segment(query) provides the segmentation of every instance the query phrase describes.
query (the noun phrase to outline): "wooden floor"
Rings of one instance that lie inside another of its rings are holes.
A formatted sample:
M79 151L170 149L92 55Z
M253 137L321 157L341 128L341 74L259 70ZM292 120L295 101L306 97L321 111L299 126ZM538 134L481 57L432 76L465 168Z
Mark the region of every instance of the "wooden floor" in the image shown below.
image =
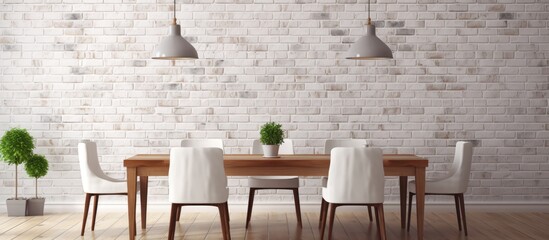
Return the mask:
M465 237L457 228L456 216L450 212L432 213L426 213L425 234L425 239L442 240L473 239L486 240L495 239L499 240L506 239L520 240L533 239L549 239L549 213L487 213L471 212L466 215L469 229L469 236ZM88 226L84 237L80 237L81 213L55 214L39 217L8 217L4 215L0 215L0 240L13 239L128 239L127 220L127 215L123 213L99 212L95 230L93 233ZM234 240L256 240L319 239L318 220L318 212L304 212L303 217L303 229L297 228L294 212L259 212L254 212L248 231L244 228L245 220L245 212L231 212L231 235ZM177 239L222 239L221 230L218 216L214 211L204 212L187 212L183 211L180 223L176 229ZM350 212L341 211L337 216L334 231L334 239L377 239L375 223L369 223L366 211ZM151 212L148 217L148 227L146 231L138 230L137 239L167 239L169 213L162 212ZM386 212L388 239L416 239L416 232L413 226L409 234L400 228L400 221L397 212Z

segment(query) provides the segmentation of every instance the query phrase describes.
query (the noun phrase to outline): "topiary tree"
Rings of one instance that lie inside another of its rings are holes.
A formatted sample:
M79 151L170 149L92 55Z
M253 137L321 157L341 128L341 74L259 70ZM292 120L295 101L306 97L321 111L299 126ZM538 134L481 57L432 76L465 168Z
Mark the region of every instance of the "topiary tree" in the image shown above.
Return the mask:
M48 162L46 158L42 155L35 154L26 162L25 163L25 167L24 167L28 175L35 178L35 198L38 198L37 191L38 193L38 184L37 182L38 178L42 177L46 175L48 171Z
M33 153L34 145L32 136L28 133L26 129L16 128L12 128L4 134L0 141L0 151L2 160L6 162L9 165L15 165L15 199L18 199L18 165L24 163L32 157Z
M279 145L283 143L284 133L282 129L282 125L275 122L268 122L263 125L262 126L260 132L260 142L265 145Z

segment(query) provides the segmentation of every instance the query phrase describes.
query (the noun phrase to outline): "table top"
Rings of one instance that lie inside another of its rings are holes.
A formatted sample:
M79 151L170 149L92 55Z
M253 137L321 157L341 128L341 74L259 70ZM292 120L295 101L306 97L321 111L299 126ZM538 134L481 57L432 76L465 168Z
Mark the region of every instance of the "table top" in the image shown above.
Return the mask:
M305 154L281 155L277 158L266 158L259 154L225 154L224 159L225 165L234 167L243 166L272 166L276 165L277 167L286 166L306 165L317 166L329 166L330 156L329 154ZM124 160L124 167L169 167L169 154L139 154ZM383 157L384 163L384 167L427 167L428 163L427 159L411 154L384 154Z

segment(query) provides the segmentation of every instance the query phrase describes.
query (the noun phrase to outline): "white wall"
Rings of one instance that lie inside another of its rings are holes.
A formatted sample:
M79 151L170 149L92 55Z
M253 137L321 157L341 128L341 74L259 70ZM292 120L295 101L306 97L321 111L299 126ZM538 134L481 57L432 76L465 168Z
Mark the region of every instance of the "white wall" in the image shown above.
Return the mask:
M137 153L165 153L185 138L224 138L228 153L246 153L250 151L251 139L258 137L258 127L266 121L277 121L283 124L290 138L296 139L297 153L322 153L324 138L364 138L387 152L413 153L430 159L428 177L439 176L449 165L455 141L461 139L476 139L473 172L467 199L472 202L539 202L549 200L549 119L548 110L549 84L549 3L542 1L489 0L485 1L432 1L388 0L372 2L372 17L378 28L378 35L393 49L395 59L388 61L349 61L342 56L351 43L364 34L363 25L367 20L366 1L304 0L196 0L178 4L178 16L184 35L198 50L201 60L172 62L148 59L155 45L166 32L172 16L170 1L72 0L6 0L1 4L0 39L2 46L0 65L0 134L12 127L28 128L36 140L37 152L47 155L51 165L49 175L40 181L40 192L51 203L83 202L75 144L82 139L94 139L99 143L102 165L111 176L124 177L123 159ZM0 203L12 195L13 177L12 167L0 163ZM303 179L301 193L303 202L319 202L319 180ZM231 202L244 202L247 197L246 180L231 179ZM166 179L151 181L151 202L167 202ZM291 195L268 192L260 199L275 202L291 202ZM391 178L387 183L387 200L397 200L397 182ZM33 180L23 177L24 193L30 197L34 191ZM432 201L447 201L441 197Z

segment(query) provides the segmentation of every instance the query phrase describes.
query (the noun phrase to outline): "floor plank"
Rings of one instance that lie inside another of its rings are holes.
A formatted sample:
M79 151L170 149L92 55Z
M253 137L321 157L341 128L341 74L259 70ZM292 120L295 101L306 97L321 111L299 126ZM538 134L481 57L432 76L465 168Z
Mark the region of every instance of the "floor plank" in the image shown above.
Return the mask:
M469 236L465 236L463 231L458 231L455 212L427 212L425 224L425 240L478 240L525 239L544 240L549 239L549 232L547 228L549 224L549 213L515 213L511 212L495 213L471 212L467 213ZM95 231L91 231L89 221L84 237L80 237L81 213L67 213L49 214L45 216L27 217L0 217L0 239L43 239L127 239L128 230L127 225L127 215L121 212L99 212ZM294 240L318 240L320 236L318 226L318 211L303 211L303 228L298 227L294 211L258 211L254 213L249 229L245 229L246 212L242 211L230 211L230 224L232 240L252 240L256 239L267 240L289 239ZM176 239L200 239L215 240L222 239L222 235L219 214L215 211L188 211L184 208L181 216L181 220L176 226ZM334 225L334 240L377 239L378 234L375 222L370 222L366 210L346 211L342 208L337 214ZM148 228L142 230L138 221L137 240L167 239L169 212L149 212L148 217ZM412 223L412 228L410 232L400 228L400 216L398 212L387 211L385 214L388 239L416 240L415 219Z
M247 228L246 240L261 240L268 239L268 220L269 220L268 216L269 216L268 212L254 211L251 218L248 229ZM244 220L245 222L245 217Z
M289 234L288 239L293 240L314 240L313 232L311 230L311 224L306 214L302 212L302 223L303 227L301 228L298 226L297 219L295 212L288 212L286 218L287 216L287 222L288 232ZM316 223L311 223L314 224Z
M126 215L119 212L116 213L110 212L100 214L99 211L97 216L101 220L96 220L95 231L91 231L91 219L87 220L90 221L87 223L85 237L87 238L91 237L91 239L103 239L103 235L108 235L109 229L113 228L113 225L120 220L125 217L126 221L120 221L120 228L126 228L128 224Z
M543 238L548 230L545 222L545 227L543 219L538 219L538 221L531 221L532 217L529 217L529 215L523 214L510 214L506 214L506 216L510 218L509 222L513 222L516 226L514 228L534 238L538 239ZM534 218L537 215L533 215ZM549 219L546 218L545 221ZM546 216L549 216L547 213Z
M289 238L288 225L287 220L286 213L282 212L270 212L269 214L268 229L268 239L277 240L286 240Z
M404 240L415 239L415 235L413 234L409 234L406 230L401 228L400 217L400 213L398 212L385 212L386 227L387 237L389 239L400 239ZM372 231L376 230L372 227Z
M182 234L176 230L176 237L184 236L184 239L199 239L203 240L209 234L211 229L214 222L217 218L217 212L203 212L198 214L188 229ZM183 211L182 214L183 216Z
M306 213L308 212L303 213L306 215L309 222L310 229L313 234L314 239L320 239L320 228L318 227L320 214L320 210L313 212Z
M369 239L378 239L375 231L370 230L368 226L364 227L360 221L353 212L341 212L337 214L337 216L341 223L342 229L348 237L350 239L356 239L360 238ZM364 219L368 219L366 214Z
M75 226L81 226L82 215L80 214L58 214L63 216L66 215L67 217L63 219L64 220L60 222L38 236L34 239L58 239L60 238L56 238L68 230L66 229L70 229Z
M59 224L63 221L67 221L65 220L71 215L61 214L56 214L46 219L41 223L35 226L30 226L30 229L27 231L21 233L15 238L33 239L37 238L50 229ZM2 238L9 239L6 235Z
M168 225L164 226L162 226L160 219L164 218L163 217L164 213L154 212L153 213L149 213L147 216L147 223L149 226L148 228L141 231L141 235L137 239L145 240L152 239L160 239L166 232L163 227L168 227ZM122 234L123 232L118 236L117 240L118 239L127 239L127 232L126 235ZM140 227L140 223L138 223L139 229ZM169 215L168 218L169 220Z
M231 239L239 240L240 239L244 239L246 238L246 234L245 223L246 213L244 212L235 212L230 210L229 214L230 216L230 224L229 222L230 227L230 231Z
M33 217L28 220L23 222L12 228L2 234L2 239L15 239L20 235L25 236L28 234L27 233L32 236L34 233L34 227L43 224L47 219L55 217L50 215L51 216L43 216Z
M333 239L350 239L345 231L341 222L342 217L340 215L344 213L341 211L343 207L339 207L336 212L336 216L334 220L333 231ZM329 233L329 219L330 214L328 214L328 217L326 223L326 230L325 235L326 239L328 239ZM343 221L348 222L346 218L345 220Z
M1 224L0 225L0 236L5 235L3 234L14 228L25 222L30 220L32 218L24 217L12 217L7 221L6 221Z

